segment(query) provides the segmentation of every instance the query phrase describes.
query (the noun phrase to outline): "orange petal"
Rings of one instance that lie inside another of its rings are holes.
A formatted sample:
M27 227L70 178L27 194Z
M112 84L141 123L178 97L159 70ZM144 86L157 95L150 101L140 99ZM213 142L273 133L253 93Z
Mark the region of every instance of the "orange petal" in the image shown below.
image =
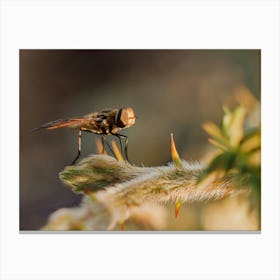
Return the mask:
M95 153L100 154L107 154L107 152L106 152L104 147L103 146L102 141L100 139L96 139L95 143L96 141L97 152Z
M124 161L123 156L122 156L120 151L115 141L113 140L111 141L112 149L113 151L115 156L118 161Z
M177 166L182 166L182 162L177 151L174 140L173 133L171 133L171 140L170 144L171 148L171 156L173 163Z
M181 203L180 199L178 200L177 201L175 205L175 218L179 217L178 216L181 205Z

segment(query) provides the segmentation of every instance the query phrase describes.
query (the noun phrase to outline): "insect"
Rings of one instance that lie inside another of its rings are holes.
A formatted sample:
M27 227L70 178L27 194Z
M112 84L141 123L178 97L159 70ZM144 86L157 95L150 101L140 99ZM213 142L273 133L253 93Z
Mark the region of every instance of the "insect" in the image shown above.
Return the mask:
M78 151L77 155L71 164L72 165L76 162L79 157L81 153L81 141L82 131L97 134L102 136L103 151L104 153L104 143L111 149L105 138L108 135L113 135L118 137L120 144L122 153L123 151L122 140L123 138L125 142L125 146L124 151L126 160L128 161L127 148L128 150L128 137L125 135L117 133L123 129L127 128L134 125L136 118L133 109L130 107L125 107L118 109L107 109L100 112L94 112L84 116L76 118L60 119L46 123L41 126L32 130L35 131L42 129L48 129L48 130L66 127L79 130L78 135Z

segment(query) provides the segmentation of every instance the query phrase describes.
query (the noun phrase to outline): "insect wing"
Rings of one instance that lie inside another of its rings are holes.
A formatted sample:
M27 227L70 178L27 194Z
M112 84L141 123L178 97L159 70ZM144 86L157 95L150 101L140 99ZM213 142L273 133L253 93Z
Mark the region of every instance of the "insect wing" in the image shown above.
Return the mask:
M84 118L75 118L73 119L60 119L50 122L44 124L38 128L36 128L32 131L35 131L41 129L46 129L50 130L51 129L55 129L63 127L73 127L73 128L82 126L84 123L88 121L88 119Z

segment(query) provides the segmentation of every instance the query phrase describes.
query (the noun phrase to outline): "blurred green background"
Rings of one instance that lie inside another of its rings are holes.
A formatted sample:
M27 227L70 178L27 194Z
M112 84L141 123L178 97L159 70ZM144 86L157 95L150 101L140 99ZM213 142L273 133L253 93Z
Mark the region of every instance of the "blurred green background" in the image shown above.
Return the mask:
M107 108L118 108L131 105L137 117L135 126L123 131L129 138L129 158L132 163L146 166L163 165L170 161L169 143L170 133L174 133L177 149L183 159L193 161L201 160L208 148L207 136L201 128L201 124L206 121L220 122L223 105L235 106L235 93L241 89L250 91L259 101L261 86L261 50L20 50L20 230L37 230L45 224L49 214L62 207L71 207L79 205L80 197L74 194L58 180L58 173L75 158L77 150L77 131L66 129L32 132L30 130L46 122L61 118L80 116ZM95 140L99 137L93 134L84 134L82 141L82 158L96 151ZM198 225L194 221L200 213L196 204L189 212L194 218L190 222Z

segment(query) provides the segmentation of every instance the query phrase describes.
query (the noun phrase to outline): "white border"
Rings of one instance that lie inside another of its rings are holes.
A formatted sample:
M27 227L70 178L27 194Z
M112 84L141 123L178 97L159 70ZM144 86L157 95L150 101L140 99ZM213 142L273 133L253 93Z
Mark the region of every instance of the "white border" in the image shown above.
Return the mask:
M279 1L141 1L22 1L1 1L1 176L1 279L183 279L279 279L279 157L279 30ZM19 205L18 196L19 98L18 52L20 48L182 48L190 49L204 48L245 48L262 49L262 178L262 234L179 234L142 234L95 235L67 234L50 235L42 234L18 234Z

